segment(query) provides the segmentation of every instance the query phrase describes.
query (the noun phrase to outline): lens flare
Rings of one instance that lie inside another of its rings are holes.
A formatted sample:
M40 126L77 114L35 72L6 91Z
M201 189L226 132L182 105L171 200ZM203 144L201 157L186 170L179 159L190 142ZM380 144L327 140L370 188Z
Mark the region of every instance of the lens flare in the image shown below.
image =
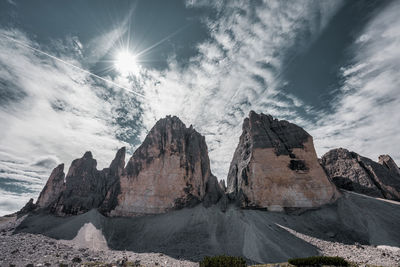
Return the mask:
M134 75L138 74L140 70L140 65L138 64L136 56L132 54L128 51L121 51L117 53L114 65L116 69L120 74L125 76Z

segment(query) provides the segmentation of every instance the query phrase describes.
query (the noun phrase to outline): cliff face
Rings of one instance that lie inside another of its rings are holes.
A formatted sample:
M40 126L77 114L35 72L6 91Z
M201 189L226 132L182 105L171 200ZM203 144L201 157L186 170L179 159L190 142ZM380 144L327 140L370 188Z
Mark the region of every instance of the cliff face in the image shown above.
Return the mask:
M124 215L154 213L160 213L172 209L192 206L203 200L206 194L207 183L210 183L209 189L210 193L215 187L211 180L216 178L211 175L207 146L204 138L191 127L187 128L177 117L168 117L157 122L147 136L143 143L135 152L129 161L123 174L120 179L120 192L117 206L111 211L111 215Z
M63 171L64 165L62 164L54 169L40 195L36 203L39 208L46 209L53 213L60 215L71 214L78 214L86 212L91 209L101 207L105 212L109 207L110 196L107 193L112 186L118 182L120 173L122 173L124 166L125 148L121 148L118 152L110 167L100 171L96 169L97 163L90 152L86 152L82 158L73 161L66 176Z
M364 194L375 197L379 197L394 200L400 200L400 171L396 164L391 157L387 155L383 155L379 157L379 163L375 162L368 158L360 156L360 155L342 148L338 148L328 152L321 158L321 162L331 180L340 188Z
M270 210L281 210L285 208L316 207L335 200L339 195L334 185L330 182L318 161L311 136L301 128L286 121L277 120L268 115L258 114L252 111L244 121L242 134L235 152L229 170L227 191L231 199L235 199L241 207L266 208Z
M36 204L40 207L43 208L47 207L57 201L60 196L61 193L64 189L64 180L65 176L64 171L64 164L60 164L53 170L45 186L40 194Z
M400 177L400 170L399 168L393 159L388 155L380 155L378 158L379 161L378 161L381 165L386 167L393 175L398 176Z
M158 121L148 134L143 143L134 153L125 168L125 148L121 148L117 153L109 168L99 171L96 167L97 163L89 151L81 158L73 161L67 175L64 179L63 164L55 168L39 197L37 203L38 207L60 215L79 214L97 208L106 215L129 216L139 214L148 214L161 213L168 210L191 206L203 201L206 206L216 203L223 194L218 185L218 180L211 174L207 148L204 137L195 131L192 127L188 128L176 117L169 116Z
M82 158L73 161L66 176L63 163L54 169L35 204L31 201L23 210L42 209L60 215L74 215L97 209L108 216L130 216L163 213L170 210L193 206L201 202L206 207L217 203L223 212L232 201L244 208L260 208L277 211L287 208L311 208L335 201L340 195L335 186L377 197L400 200L400 170L394 161L387 155L379 156L379 163L343 149L332 150L322 157L321 163L318 161L311 136L301 128L289 122L275 119L268 115L250 112L249 117L244 120L242 134L232 160L227 179L227 187L222 180L219 184L216 177L211 173L210 164L205 138L191 127L187 128L179 118L169 116L158 121L148 134L142 144L134 153L125 167L125 148L121 148L108 168L97 170L97 163L90 152L86 152Z

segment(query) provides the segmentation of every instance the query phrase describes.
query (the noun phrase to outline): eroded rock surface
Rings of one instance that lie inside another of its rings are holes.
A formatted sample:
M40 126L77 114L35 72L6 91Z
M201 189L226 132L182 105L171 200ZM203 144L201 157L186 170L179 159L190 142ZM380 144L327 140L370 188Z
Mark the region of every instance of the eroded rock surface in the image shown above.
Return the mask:
M90 151L86 152L82 158L73 161L66 176L63 171L65 165L61 164L54 169L40 195L37 201L38 207L59 215L71 214L71 215L84 213L91 209L101 207L103 211L107 211L113 207L113 200L114 192L109 189L119 182L119 176L122 172L124 167L125 148L121 148L109 167L102 170L96 170L97 162L93 157Z
M393 159L388 155L380 155L378 159L380 164L384 166L396 175L400 176L400 170L399 168Z
M334 201L340 194L329 180L318 161L311 136L301 128L294 124L285 121L274 119L270 115L260 114L251 111L248 118L244 120L242 134L232 160L228 176L228 186L227 191L231 199L235 199L241 207L264 208L271 210L281 210L285 208L303 208L319 206Z
M80 214L97 207L103 214L122 216L162 213L168 210L196 205L203 200L206 206L214 204L222 197L223 193L218 184L216 177L211 174L207 147L205 142L205 138L191 127L187 128L183 122L176 117L167 116L166 118L159 120L151 130L141 146L134 153L125 167L125 148L121 148L108 168L97 170L97 163L90 152L86 152L82 158L74 160L66 176L63 171L64 165L62 164L55 168L40 195L37 202L38 207L59 215Z
M208 191L207 204L218 201L219 193L216 187L218 183L211 173L207 147L205 142L205 138L191 127L187 128L183 122L175 116L167 116L166 118L159 120L149 133L142 144L135 152L129 161L120 180L120 188L121 192L118 196L118 203L115 209L111 211L111 215L125 215L155 213L161 213L171 209L179 208L196 205L205 198L207 185Z
M398 167L391 157L387 155L383 155L379 157L379 163L343 148L339 148L328 151L321 159L321 162L331 180L339 187L348 190L375 197L379 197L394 200L400 200L400 173Z
M65 176L64 171L64 164L60 164L53 170L45 186L42 190L36 203L39 207L44 208L57 201L61 193L64 189L64 180Z

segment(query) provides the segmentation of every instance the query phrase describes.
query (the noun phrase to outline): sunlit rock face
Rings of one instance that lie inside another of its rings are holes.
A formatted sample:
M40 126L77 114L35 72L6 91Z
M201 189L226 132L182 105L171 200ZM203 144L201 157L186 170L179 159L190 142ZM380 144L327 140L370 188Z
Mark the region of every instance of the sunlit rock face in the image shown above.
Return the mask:
M143 143L135 152L129 161L120 180L120 192L117 205L110 215L128 215L154 213L161 213L167 210L195 205L204 199L208 181L211 189L217 187L218 183L211 173L207 147L204 138L191 127L187 128L179 118L170 116L158 121L148 134ZM212 201L217 200L219 192L214 192L215 197Z
M40 207L43 208L47 207L52 204L53 204L57 201L60 196L61 193L64 189L64 176L65 178L64 169L64 164L60 164L53 170L45 186L40 194L36 204Z
M291 123L274 119L270 115L260 114L251 111L248 118L244 120L242 133L231 163L228 175L228 186L227 191L231 199L235 199L241 207L252 208L266 208L270 210L282 210L286 208L305 208L319 206L334 201L340 194L329 180L318 161L311 136L301 128Z
M400 200L400 172L398 167L391 157L388 155L381 155L379 158L379 163L355 153L342 148L339 148L328 151L321 159L321 163L325 169L327 174L338 187L348 190L364 194L375 197L379 197L394 200Z
M54 169L37 202L38 208L60 215L71 215L83 213L95 208L107 215L114 216L133 216L143 214L151 214L162 213L172 209L194 206L200 202L207 206L217 203L224 193L219 186L217 178L211 174L208 152L204 137L194 130L191 126L187 128L179 118L169 116L158 121L148 134L143 143L135 152L125 167L125 148L121 148L108 168L97 170L97 163L90 152L86 152L82 158L73 161L67 175L65 177L62 164Z

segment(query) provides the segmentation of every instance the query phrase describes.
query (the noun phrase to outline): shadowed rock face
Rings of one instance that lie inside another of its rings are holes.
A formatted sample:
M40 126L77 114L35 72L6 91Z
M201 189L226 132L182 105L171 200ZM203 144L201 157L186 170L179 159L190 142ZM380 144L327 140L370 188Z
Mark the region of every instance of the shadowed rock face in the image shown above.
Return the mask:
M378 159L380 164L384 166L395 175L399 176L400 178L400 170L399 168L392 158L388 155L380 155Z
M157 122L151 130L141 146L136 150L125 168L125 148L121 148L117 153L109 168L99 171L96 167L97 163L90 152L86 152L82 158L74 160L65 178L64 179L63 164L54 169L37 202L38 207L59 215L78 214L97 208L104 214L120 216L130 216L140 214L150 214L161 213L171 209L175 209L195 205L202 201L207 206L214 204L222 197L223 193L219 186L216 178L211 173L205 138L191 127L187 128L177 117L169 116Z
M375 197L379 197L394 200L400 200L400 174L399 169L391 157L387 155L383 155L379 157L379 163L375 162L368 158L360 156L360 155L342 148L338 148L327 152L321 159L321 163L325 169L327 174L338 187L348 190L353 191Z
M271 210L281 210L285 208L302 208L319 206L335 200L339 194L334 185L330 182L318 161L311 136L301 128L291 123L274 119L270 115L258 114L251 110L248 118L244 120L242 134L232 160L228 176L228 186L227 191L231 199L235 199L241 207L267 208Z
M120 174L122 173L124 166L125 148L121 148L112 162L109 168L106 168L100 171L96 169L97 163L90 152L86 152L83 157L72 162L67 175L65 176L63 171L64 165L62 164L55 168L40 195L37 201L38 207L59 215L72 214L80 214L88 211L91 209L100 207L102 211L107 211L115 206L112 200L115 192L110 190L114 185L118 183Z

